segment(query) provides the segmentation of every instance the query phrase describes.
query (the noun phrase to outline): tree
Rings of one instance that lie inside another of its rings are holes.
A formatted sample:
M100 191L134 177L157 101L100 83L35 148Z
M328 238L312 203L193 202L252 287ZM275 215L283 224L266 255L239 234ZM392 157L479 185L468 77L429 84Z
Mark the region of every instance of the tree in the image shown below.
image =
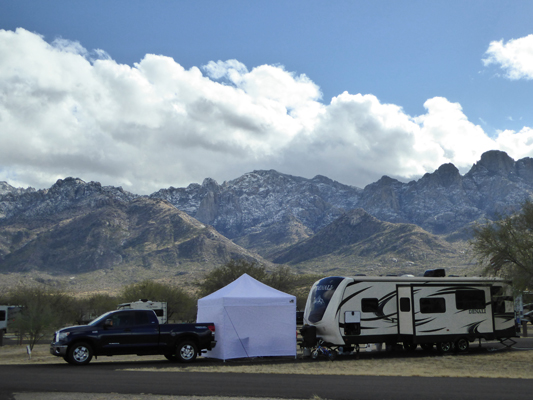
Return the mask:
M288 266L277 266L273 271L268 273L264 281L264 283L278 290L289 293L295 294L291 292L294 290L298 280L296 276Z
M56 290L48 288L38 287L18 286L10 292L10 304L22 306L12 326L16 330L18 330L21 338L27 334L29 338L30 349L32 349L38 340L72 318L71 311L68 306L70 300L67 296Z
M484 274L503 277L513 281L513 286L518 290L523 291L528 289L533 291L533 202L527 200L522 204L522 208L518 213L501 218L496 221L490 221L474 228L471 244L474 254L478 261L484 268Z
M79 324L86 324L103 313L116 309L121 300L116 297L105 293L97 293L87 297L71 299L70 307L73 311L73 321Z
M206 274L203 280L197 284L200 290L200 297L206 296L218 290L227 285L246 273L258 281L265 282L268 276L265 267L254 262L249 262L243 259L232 259L223 265L215 268L210 272Z
M123 302L130 302L137 301L141 299L145 299L153 301L166 302L168 319L183 321L191 321L195 320L196 314L196 299L191 295L180 288L157 282L150 280L144 280L144 281L126 286L122 289L121 296Z

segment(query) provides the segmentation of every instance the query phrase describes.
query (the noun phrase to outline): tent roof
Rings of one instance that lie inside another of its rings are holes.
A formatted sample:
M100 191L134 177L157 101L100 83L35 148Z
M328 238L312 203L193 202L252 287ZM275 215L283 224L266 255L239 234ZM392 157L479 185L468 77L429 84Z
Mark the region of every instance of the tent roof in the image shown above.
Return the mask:
M258 281L247 274L243 274L243 275L231 283L215 292L199 300L201 302L205 305L212 303L220 303L222 301L228 306L228 302L233 303L247 299L246 303L250 305L250 301L254 302L263 300L268 303L271 302L281 301L288 304L291 300L295 301L295 296L282 292Z

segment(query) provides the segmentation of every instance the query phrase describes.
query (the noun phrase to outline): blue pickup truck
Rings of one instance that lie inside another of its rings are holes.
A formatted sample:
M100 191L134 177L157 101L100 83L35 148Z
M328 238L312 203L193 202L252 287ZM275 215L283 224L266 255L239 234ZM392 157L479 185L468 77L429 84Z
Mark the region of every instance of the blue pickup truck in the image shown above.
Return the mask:
M50 353L55 356L62 357L69 363L75 365L87 365L93 357L131 354L142 355L164 355L168 360L188 363L194 361L201 350L210 350L216 346L214 323L174 324L160 324L154 310L119 310L105 313L88 324L64 328L55 332L50 348Z

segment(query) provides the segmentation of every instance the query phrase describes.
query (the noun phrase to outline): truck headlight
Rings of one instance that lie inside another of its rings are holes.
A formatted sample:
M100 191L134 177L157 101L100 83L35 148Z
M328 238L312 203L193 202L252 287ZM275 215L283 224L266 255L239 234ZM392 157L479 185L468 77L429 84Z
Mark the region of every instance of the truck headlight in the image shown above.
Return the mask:
M70 332L62 332L58 331L57 333L56 331L56 339L55 341L57 342L65 340L70 334Z

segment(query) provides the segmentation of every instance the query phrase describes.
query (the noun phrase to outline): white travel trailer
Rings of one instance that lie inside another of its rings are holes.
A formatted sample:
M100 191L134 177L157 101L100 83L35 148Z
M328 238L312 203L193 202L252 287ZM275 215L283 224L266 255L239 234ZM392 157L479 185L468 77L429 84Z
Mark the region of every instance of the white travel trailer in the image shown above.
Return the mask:
M310 290L304 315L304 323L313 328L309 330L329 346L347 349L370 343L403 344L406 349L413 350L420 344L423 349L431 349L435 344L441 352L448 352L454 348L459 351L467 351L470 342L479 339L503 341L516 336L516 331L513 299L510 293L509 282L497 278L461 277L382 277L357 276L353 277L327 277L316 282ZM304 337L304 343L310 339Z
M118 304L117 309L148 309L154 311L158 319L160 324L164 324L168 323L167 304L166 302L156 302L144 299L135 302Z

